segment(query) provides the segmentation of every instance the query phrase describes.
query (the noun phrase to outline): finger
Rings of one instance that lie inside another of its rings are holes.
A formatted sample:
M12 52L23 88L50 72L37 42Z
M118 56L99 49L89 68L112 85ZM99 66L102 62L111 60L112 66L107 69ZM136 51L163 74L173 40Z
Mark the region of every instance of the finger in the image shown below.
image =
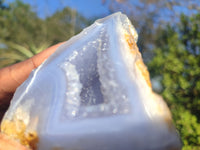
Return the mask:
M45 50L36 55L29 59L31 60L28 61L32 61L35 67L37 67L46 59L53 53L54 53L57 48L65 42L61 42L61 43L55 45L49 48L48 48Z
M1 71L0 69L0 82L2 88L3 86L3 91L12 92L14 92L16 88L17 87L27 78L32 70L36 68L58 48L62 43L60 43L58 44L53 46L49 48L48 48L40 53L27 60L13 65L2 69ZM4 83L6 84L3 84Z
M29 59L24 61L7 67L0 69L0 107L7 108L11 99L13 95L13 94L18 86L27 79L32 70L36 68L58 48L64 42L57 44L45 50ZM1 115L2 111L6 111L4 109L0 109L0 113Z
M12 140L8 137L7 136L0 133L0 150L31 150L23 146L17 142L13 140Z

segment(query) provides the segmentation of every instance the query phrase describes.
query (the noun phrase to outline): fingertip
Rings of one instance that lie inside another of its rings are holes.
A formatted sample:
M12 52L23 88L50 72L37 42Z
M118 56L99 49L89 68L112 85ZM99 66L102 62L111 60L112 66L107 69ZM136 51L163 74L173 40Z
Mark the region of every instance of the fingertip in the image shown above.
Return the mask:
M44 59L45 60L56 51L58 47L62 45L64 42L61 42L48 48L39 53L31 58L29 59L32 59L33 63L34 65L35 63L35 67L38 67L43 61L44 63Z

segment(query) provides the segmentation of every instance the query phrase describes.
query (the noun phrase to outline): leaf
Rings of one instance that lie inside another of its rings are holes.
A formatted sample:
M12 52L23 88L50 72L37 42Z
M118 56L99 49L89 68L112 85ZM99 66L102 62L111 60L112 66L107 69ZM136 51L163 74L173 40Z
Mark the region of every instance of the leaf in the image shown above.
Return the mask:
M1 54L0 59L8 59L16 61L22 61L26 59L27 58L16 53L10 52L12 53L5 53Z
M19 52L28 58L32 57L34 54L29 50L25 47L18 44L13 43L9 43L9 46L18 52Z

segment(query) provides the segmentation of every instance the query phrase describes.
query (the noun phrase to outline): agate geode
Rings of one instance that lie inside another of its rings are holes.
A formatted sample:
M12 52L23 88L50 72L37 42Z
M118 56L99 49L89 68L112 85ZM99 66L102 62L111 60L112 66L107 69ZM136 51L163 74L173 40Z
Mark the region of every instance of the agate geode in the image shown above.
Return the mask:
M58 48L56 52L41 65L37 69L33 71L29 77L17 90L12 100L12 102L2 122L1 127L2 132L17 140L23 144L34 149L45 150L131 150L177 150L181 147L178 135L172 123L170 112L165 103L161 97L152 92L151 83L149 78L149 74L136 45L137 39L137 33L126 16L120 13L116 13L105 18L98 20L79 34L75 36Z

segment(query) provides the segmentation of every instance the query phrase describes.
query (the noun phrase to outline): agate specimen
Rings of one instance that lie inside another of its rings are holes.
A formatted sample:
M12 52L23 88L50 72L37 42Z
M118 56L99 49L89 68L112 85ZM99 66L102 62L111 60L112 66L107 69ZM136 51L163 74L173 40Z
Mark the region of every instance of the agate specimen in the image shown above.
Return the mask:
M138 36L134 28L127 17L120 13L116 13L105 18L98 20L79 34L75 36L58 48L56 52L41 65L37 69L33 71L29 77L16 91L9 108L3 119L1 126L2 132L17 140L21 143L33 149L44 150L176 150L181 149L179 137L173 125L169 109L161 97L153 93L147 69L143 62L141 55L136 44Z

